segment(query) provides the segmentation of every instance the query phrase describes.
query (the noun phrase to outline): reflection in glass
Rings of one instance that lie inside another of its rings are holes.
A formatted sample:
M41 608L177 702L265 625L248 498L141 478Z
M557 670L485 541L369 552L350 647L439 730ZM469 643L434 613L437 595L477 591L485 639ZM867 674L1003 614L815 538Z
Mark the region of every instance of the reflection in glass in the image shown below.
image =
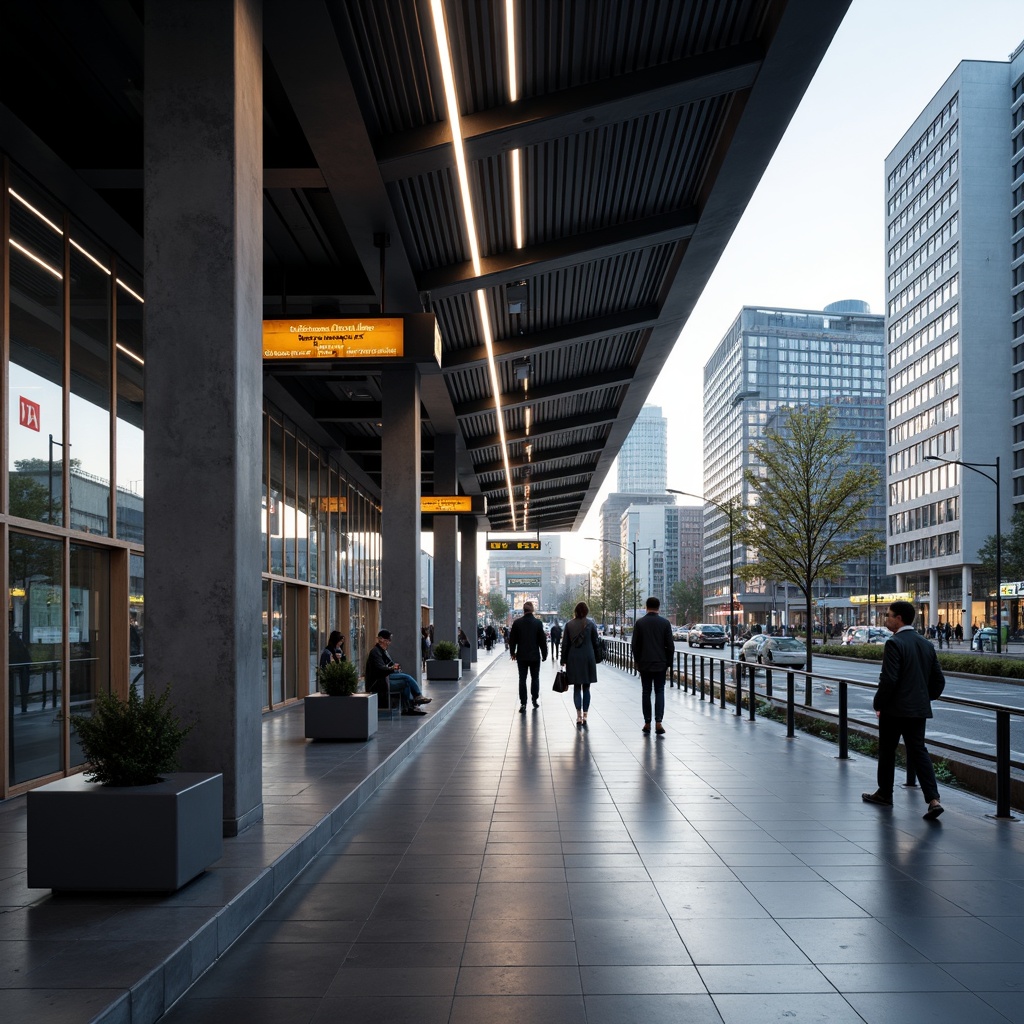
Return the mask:
M8 635L10 703L10 736L9 751L10 783L14 785L62 770L63 697L62 692L63 622L61 572L61 542L11 531L9 541L9 580L10 586Z
M272 653L271 662L271 703L276 704L283 701L283 602L284 584L275 581L272 585L270 616L271 649Z
M69 448L72 498L70 512L72 529L104 535L109 534L110 485L110 357L110 275L77 248L71 247L70 310L71 315ZM91 242L89 248L92 253L99 252L99 246Z
M68 638L69 650L69 706L71 715L91 713L96 694L110 691L110 663L109 554L101 549L72 544L70 550ZM72 767L83 764L84 760L76 733L72 730L70 736L70 763Z
M144 398L143 388L144 358L142 335L142 303L127 289L119 287L116 293L117 306L116 313L116 394L117 524L117 538L140 544L144 539L143 497L144 493L144 434L143 430ZM126 274L122 267L118 275L123 278ZM138 293L141 289L135 286L131 291Z

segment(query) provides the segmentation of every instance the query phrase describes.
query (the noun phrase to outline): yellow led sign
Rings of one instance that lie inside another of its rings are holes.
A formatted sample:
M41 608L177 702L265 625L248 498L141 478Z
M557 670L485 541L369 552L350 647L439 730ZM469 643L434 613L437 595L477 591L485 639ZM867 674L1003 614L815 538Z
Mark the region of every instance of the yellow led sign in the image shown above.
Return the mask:
M310 319L300 320L264 320L262 334L264 359L318 359L395 358L404 356L404 322L402 318Z
M491 540L487 542L486 549L489 551L538 551L542 549L542 545L540 541L536 540Z
M319 500L319 508L321 512L334 513L347 513L347 497L331 496L333 497L321 497Z
M468 513L472 511L472 495L463 495L459 496L421 496L421 514L439 514Z

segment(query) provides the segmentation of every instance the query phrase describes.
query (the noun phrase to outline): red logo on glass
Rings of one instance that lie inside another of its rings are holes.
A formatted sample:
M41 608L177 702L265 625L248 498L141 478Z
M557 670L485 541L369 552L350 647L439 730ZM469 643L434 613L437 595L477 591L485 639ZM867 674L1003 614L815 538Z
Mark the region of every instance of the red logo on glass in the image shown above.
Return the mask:
M20 425L36 431L40 431L40 405L23 397L19 397L20 411Z

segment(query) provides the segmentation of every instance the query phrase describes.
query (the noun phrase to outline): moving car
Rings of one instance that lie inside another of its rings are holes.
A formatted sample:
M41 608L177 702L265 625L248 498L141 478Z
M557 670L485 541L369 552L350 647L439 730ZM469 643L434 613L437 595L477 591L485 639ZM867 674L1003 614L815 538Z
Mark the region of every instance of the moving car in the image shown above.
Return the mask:
M748 663L754 663L758 662L762 646L766 643L769 638L766 634L755 634L743 644L737 656L738 660Z
M702 649L706 646L717 647L724 650L727 638L725 628L719 625L699 623L690 628L687 638L688 647L698 646Z
M887 639L892 636L892 632L884 627L871 627L861 626L847 632L842 641L842 645L871 644L884 644Z
M758 662L766 667L790 667L803 670L806 660L806 647L803 641L790 637L769 637L761 647L757 658Z
M976 651L991 650L995 651L997 643L997 630L993 627L983 627L975 632L971 640L971 649Z

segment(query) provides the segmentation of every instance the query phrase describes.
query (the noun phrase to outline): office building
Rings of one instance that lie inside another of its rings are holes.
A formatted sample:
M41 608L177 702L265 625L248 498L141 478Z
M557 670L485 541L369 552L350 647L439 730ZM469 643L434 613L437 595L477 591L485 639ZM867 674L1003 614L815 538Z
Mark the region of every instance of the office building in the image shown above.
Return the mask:
M827 405L833 412L835 429L854 436L851 462L876 466L881 474L877 497L869 515L869 525L882 539L884 528L884 317L871 313L865 303L847 299L818 311L744 306L704 368L704 491L705 495L703 577L707 621L727 623L730 594L730 533L725 508L734 502L741 507L751 504L751 494L743 472L756 466L749 446L764 436L767 427L781 427L787 407ZM791 581L769 580L747 583L735 578L732 592L736 596L735 620L738 625L794 625L799 601ZM867 614L850 597L888 590L881 559L851 561L842 582L822 587L816 597L833 622L846 622ZM742 546L733 542L733 570L746 563L748 554Z
M633 425L617 457L617 492L633 494L663 494L667 484L667 420L662 414L661 407L645 404Z
M1024 214L1024 60L1020 48L1010 61L965 61L956 67L885 161L888 524L887 563L899 590L909 593L926 622L972 625L995 621L995 574L977 573L979 550L996 531L996 477L1000 478L998 501L1006 512L1024 489L1024 463L1015 461L1024 441Z

